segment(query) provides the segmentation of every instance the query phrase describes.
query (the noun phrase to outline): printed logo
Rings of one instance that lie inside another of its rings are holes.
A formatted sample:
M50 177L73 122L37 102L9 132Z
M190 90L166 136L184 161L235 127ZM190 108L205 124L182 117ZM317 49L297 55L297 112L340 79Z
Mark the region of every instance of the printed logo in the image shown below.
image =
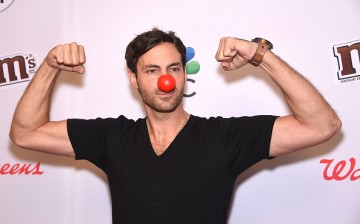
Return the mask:
M16 0L0 0L0 12L4 11L12 5L12 3Z
M194 57L195 55L195 50L191 47L187 47L186 50L186 71L189 77L189 75L194 75L198 73L200 69L200 64L196 61L195 60L191 61ZM184 93L184 97L192 97L197 94L195 93L197 92L193 92L188 94L186 93ZM187 78L187 82L191 82L193 85L196 81L194 79L190 78Z
M323 176L325 180L329 181L333 180L337 181L341 181L347 179L347 177L351 181L355 181L360 179L360 168L356 169L356 159L352 157L352 158L349 159L349 165L347 161L343 160L340 161L336 163L334 163L334 159L323 159L319 162L326 165L326 166L323 172Z
M334 55L337 59L338 65L337 79L342 83L360 80L360 40L359 40L347 43L345 43L333 46L333 49Z
M30 75L36 72L36 58L30 54L18 54L16 55L0 58L0 87L13 84L29 81L30 79Z
M6 163L2 165L0 163L0 175L16 175L14 174L20 175L24 174L25 175L30 175L28 174L35 175L42 175L44 172L41 170L40 165L41 165L39 161L36 165L32 164L21 164L17 163L13 164Z

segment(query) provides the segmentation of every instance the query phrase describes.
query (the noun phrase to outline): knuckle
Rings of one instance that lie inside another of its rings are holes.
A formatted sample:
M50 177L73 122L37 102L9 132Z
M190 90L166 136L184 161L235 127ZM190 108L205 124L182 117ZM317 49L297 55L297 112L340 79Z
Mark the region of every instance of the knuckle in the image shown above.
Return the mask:
M71 42L70 45L72 48L77 48L78 46L79 45L75 42Z

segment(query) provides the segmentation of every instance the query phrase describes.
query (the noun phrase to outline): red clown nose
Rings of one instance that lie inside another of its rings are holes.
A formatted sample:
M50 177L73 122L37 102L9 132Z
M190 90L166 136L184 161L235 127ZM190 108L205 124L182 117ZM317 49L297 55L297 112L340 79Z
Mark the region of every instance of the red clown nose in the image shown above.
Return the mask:
M170 92L174 90L176 86L176 81L172 75L166 74L165 75L161 75L158 79L158 80L157 84L159 89L164 92Z

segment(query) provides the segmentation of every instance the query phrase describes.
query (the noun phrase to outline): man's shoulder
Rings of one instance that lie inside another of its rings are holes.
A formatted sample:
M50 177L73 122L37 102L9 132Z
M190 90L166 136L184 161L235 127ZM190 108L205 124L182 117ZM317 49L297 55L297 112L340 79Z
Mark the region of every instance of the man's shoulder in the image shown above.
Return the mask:
M90 119L76 118L71 118L67 120L68 125L68 129L72 129L81 127L83 129L94 129L92 128L103 130L122 130L134 127L142 127L145 122L145 118L139 118L135 120L127 117L123 115L121 115L117 117L99 117Z

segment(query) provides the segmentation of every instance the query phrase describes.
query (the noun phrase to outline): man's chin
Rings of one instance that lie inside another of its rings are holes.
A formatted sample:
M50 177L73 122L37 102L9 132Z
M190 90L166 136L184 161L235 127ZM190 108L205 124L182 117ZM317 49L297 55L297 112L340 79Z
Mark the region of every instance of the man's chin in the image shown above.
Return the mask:
M161 113L170 113L175 111L177 107L150 107L155 111Z
M177 96L173 97L175 96L167 98L168 97L166 97L155 99L149 100L146 102L147 101L143 99L143 101L147 106L148 107L155 111L159 113L169 113L173 112L180 106L182 101L182 97Z

